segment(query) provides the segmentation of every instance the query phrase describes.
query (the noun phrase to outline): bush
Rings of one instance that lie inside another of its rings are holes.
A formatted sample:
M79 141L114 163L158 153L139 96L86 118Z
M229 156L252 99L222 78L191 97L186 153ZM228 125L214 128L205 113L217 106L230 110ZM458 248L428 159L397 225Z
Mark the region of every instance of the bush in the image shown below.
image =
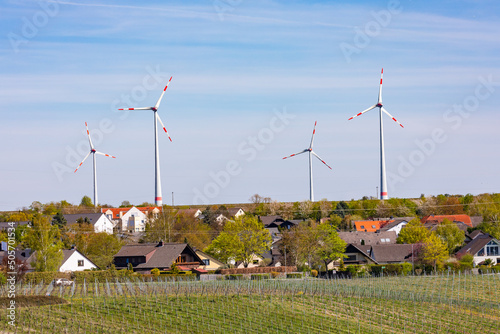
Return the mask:
M303 278L303 277L302 273L287 273L286 276L287 280L288 278L292 279Z
M317 277L318 275L318 271L313 269L310 273L312 277Z
M359 265L348 265L346 268L346 269L351 275L352 276L356 276L358 272L359 271L361 266Z
M45 283L49 283L55 279L58 278L65 278L69 279L71 278L69 273L51 272L30 272L26 274L24 278L24 282L30 282L33 284L37 284L43 281Z
M270 273L271 278L273 278L273 279L279 276L281 274L277 272L275 272L274 271Z
M230 274L225 276L226 278L226 280L242 280L243 278L243 274Z
M270 278L269 274L252 274L251 276L251 280L259 280L268 279Z
M0 272L0 284L6 284L7 280L5 274L2 272Z
M151 270L151 274L154 276L159 276L160 274L160 270L157 268L155 268Z

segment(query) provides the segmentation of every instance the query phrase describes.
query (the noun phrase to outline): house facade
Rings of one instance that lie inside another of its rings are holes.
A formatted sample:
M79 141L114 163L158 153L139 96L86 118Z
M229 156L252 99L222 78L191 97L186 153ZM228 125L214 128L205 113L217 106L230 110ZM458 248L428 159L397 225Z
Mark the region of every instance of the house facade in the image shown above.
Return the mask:
M114 224L105 214L101 213L84 213L82 214L67 214L63 215L66 220L67 224L66 226L71 229L71 227L80 222L87 222L93 226L96 233L104 232L109 234L113 234L113 228Z
M162 211L161 207L134 207L120 208L102 208L101 210L107 217L113 221L114 225L115 231L122 232L136 233L145 231L146 224L149 218L157 218Z
M135 271L142 273L150 273L152 269L157 268L161 270L169 270L174 262L180 270L193 270L205 265L203 261L189 245L185 243L165 243L161 241L156 244L131 244L123 246L120 250L114 257L114 263L117 269L123 269L128 268L130 263Z
M196 250L196 253L200 258L203 262L203 264L201 268L207 271L214 271L224 266L224 264L211 256L199 250Z
M477 235L474 239L467 244L455 254L457 258L459 258L466 254L471 254L473 257L473 265L481 265L485 260L490 259L493 264L500 264L500 242L487 233L483 234Z
M76 249L71 249L69 250L62 250L63 254L63 259L58 269L59 272L69 272L89 270L95 269L99 269L91 260L86 257ZM26 263L28 264L28 268L27 272L33 272L34 270L32 263L36 260L37 252L35 251L29 255L26 259Z

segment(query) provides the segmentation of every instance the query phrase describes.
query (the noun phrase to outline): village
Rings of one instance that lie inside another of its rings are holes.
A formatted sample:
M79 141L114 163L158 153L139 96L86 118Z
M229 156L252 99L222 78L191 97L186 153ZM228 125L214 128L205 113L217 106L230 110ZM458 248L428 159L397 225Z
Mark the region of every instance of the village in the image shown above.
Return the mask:
M4 282L8 272L17 272L17 279L36 280L38 273L53 280L60 278L75 279L75 273L93 271L102 271L140 275L195 277L202 280L215 279L222 275L244 279L259 274L276 277L296 277L291 274L322 278L376 275L418 275L442 272L496 272L500 267L500 247L498 222L492 220L491 213L495 206L486 201L499 196L494 194L475 196L440 196L409 200L392 199L383 201L371 199L347 202L313 202L279 203L254 194L252 202L239 206L214 205L203 208L181 208L132 205L126 201L120 208L86 206L86 198L77 206L63 203L35 204L26 210L3 215L0 224L2 232L1 252ZM8 269L7 263L15 251L16 270ZM411 213L404 217L397 217L397 211ZM378 217L376 213L386 213L385 217ZM425 214L419 218L416 212Z

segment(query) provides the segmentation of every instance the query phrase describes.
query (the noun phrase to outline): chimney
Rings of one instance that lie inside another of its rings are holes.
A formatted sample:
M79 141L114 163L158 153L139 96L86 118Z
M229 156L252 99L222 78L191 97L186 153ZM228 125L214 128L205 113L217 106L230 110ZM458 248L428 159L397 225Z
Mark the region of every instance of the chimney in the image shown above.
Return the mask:
M164 243L163 240L160 240L157 246L158 247L163 247Z

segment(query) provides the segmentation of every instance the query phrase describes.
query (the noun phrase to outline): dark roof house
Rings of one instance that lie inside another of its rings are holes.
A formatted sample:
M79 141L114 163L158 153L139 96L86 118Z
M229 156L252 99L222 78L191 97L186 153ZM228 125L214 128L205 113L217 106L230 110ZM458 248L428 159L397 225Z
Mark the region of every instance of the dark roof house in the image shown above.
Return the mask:
M132 264L134 271L145 273L149 273L152 269L157 268L161 270L169 270L174 262L180 270L192 270L204 265L203 261L189 245L185 243L165 243L161 241L157 244L131 244L123 246L120 250L114 257L114 263L117 269L123 269L128 267L129 263Z
M380 264L412 262L413 249L411 244L393 244L389 245L375 245L371 246L370 254L372 258Z

